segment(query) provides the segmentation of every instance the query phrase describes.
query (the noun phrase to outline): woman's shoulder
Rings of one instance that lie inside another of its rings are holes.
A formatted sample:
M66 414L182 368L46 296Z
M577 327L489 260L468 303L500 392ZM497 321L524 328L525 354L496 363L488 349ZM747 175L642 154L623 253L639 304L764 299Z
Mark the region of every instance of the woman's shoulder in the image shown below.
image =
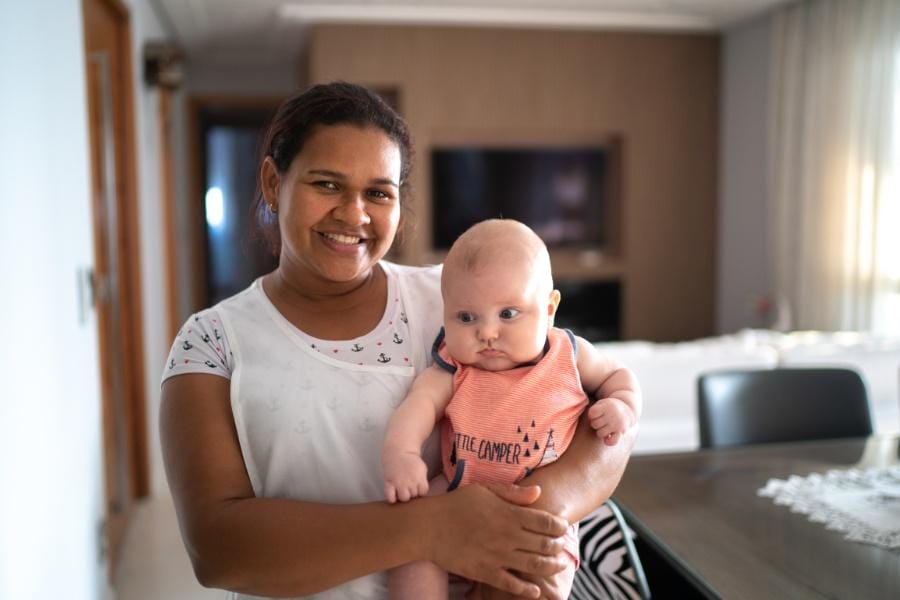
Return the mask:
M416 266L400 265L381 260L381 265L388 277L394 279L402 290L401 294L413 296L409 300L426 299L430 300L435 294L440 295L440 284L442 265Z
M440 279L442 265L431 265L419 266L403 265L386 261L380 261L381 265L389 276L393 276L404 279L411 280L421 279L428 280Z
M262 287L262 282L263 276L256 279L244 289L232 295L221 300L218 303L204 310L214 310L220 312L229 308L251 304L257 304L264 299L264 293Z

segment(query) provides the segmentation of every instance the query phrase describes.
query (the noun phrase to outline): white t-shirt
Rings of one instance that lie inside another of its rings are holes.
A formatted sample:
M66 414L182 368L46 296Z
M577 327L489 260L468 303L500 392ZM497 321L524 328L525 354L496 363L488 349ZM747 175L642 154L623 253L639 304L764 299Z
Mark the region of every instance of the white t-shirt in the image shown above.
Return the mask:
M384 433L391 414L405 396L415 376L431 363L430 350L441 323L440 267L407 267L381 262L388 279L388 304L378 326L360 339L341 342L313 339L292 325L267 298L259 279L244 291L189 319L176 339L162 378L190 372L204 372L229 377L232 410L245 464L256 495L340 504L383 500L383 477L380 459ZM369 600L387 598L386 575L377 572L313 596L323 600ZM423 454L435 473L439 467L439 439L433 434ZM365 361L354 347L374 348ZM252 598L232 593L229 598Z
M360 365L410 364L412 347L406 313L401 301L397 276L388 276L387 305L380 321L372 331L356 339L335 341L319 339L295 328L296 335L314 349L343 362ZM235 365L229 342L224 333L217 307L212 307L193 314L179 331L171 348L162 379L185 373L205 373L217 375L230 379ZM251 288L261 286L261 279L252 283Z

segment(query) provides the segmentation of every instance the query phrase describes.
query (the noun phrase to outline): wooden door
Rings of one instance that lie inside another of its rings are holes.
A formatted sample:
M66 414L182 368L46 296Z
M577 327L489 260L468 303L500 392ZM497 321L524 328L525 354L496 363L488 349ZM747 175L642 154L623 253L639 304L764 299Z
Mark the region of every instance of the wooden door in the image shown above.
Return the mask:
M119 0L83 0L86 55L86 72L95 254L94 291L98 317L106 510L105 536L110 576L115 572L120 545L134 499L146 495L149 489L143 390L140 277L137 226L136 178L134 163L133 103L130 61L131 56L128 12Z

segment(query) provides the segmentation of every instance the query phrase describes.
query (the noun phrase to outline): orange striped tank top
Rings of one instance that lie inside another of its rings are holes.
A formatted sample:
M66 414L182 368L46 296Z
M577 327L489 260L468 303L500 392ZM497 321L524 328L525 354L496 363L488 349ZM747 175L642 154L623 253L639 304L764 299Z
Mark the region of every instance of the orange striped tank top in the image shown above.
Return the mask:
M437 365L453 374L453 396L445 411L445 418L442 424L442 450L444 473L450 483L450 489L473 482L513 483L526 476L534 469L554 461L567 449L573 437L578 420L588 401L582 387L576 364L576 349L574 336L567 330L550 328L543 358L538 363L503 371L493 372L458 363L450 356L443 341L443 329L435 342L433 353Z

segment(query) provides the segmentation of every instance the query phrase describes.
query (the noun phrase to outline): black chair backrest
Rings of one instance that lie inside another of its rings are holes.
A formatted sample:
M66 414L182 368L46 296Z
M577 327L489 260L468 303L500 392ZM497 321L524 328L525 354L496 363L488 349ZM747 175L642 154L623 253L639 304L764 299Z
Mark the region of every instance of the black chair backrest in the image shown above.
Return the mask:
M857 372L849 369L830 368L808 369L777 368L765 370L712 372L701 375L698 381L698 410L701 448L708 448L749 444L866 436L873 432L865 384Z

